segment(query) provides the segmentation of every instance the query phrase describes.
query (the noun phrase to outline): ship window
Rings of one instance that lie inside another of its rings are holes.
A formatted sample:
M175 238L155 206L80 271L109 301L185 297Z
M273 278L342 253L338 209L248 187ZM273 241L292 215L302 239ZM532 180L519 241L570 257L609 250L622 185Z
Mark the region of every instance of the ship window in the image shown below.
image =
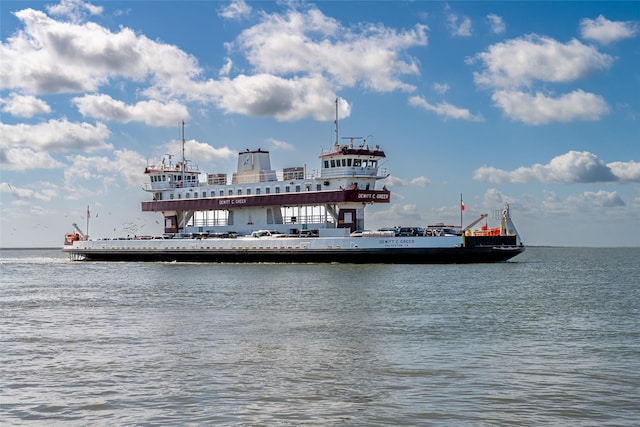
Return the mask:
M257 195L261 194L261 190L260 188L256 188L256 193Z
M331 162L331 166L332 168L336 166L335 162L336 161L332 159Z
M242 194L242 189L238 189L237 194L240 195Z
M166 175L162 175L162 181L166 181Z
M270 194L270 189L271 189L270 187L266 187L265 189L265 193L268 194Z
M205 198L207 197L207 193L204 191L203 190L202 197ZM196 196L197 198L197 194L196 192Z
M275 188L275 193L280 193L280 188L281 187L277 186Z
M198 198L198 194L196 191L194 194L194 198Z
M185 198L190 198L190 193L186 193Z
M233 195L233 190L229 189L228 194L228 195L232 196L230 195Z
M223 195L224 197L224 190L220 190L219 194L221 198Z
M371 160L370 163L370 167L372 168L376 168L377 166L377 161L375 160Z
M178 193L178 199L181 199L181 193Z
M350 167L352 166L352 159L350 158L348 159L347 160L347 166Z
M316 190L319 191L321 191L321 186L322 188L321 184L317 184L316 186Z
M329 162L330 161L326 160L324 162L324 168L329 168Z
M174 194L172 194L174 193L170 194L170 199L174 199Z
M251 190L249 187L246 191L246 194L249 195L251 194Z
M288 193L290 192L290 186L285 186L285 192Z
M342 166L345 167L346 165L346 159L342 159L341 162Z
M296 185L295 190L296 188L296 192L300 192L301 191L301 187L300 185Z
M354 167L358 167L361 166L361 159L354 159L353 165Z

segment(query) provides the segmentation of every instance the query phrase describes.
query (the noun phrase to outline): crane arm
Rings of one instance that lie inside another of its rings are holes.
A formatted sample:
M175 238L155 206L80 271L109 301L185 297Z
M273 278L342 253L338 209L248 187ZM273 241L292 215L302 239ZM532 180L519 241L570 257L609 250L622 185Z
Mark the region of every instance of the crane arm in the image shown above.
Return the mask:
M480 222L484 219L487 218L488 214L484 213L486 214L481 214L481 216L463 229L462 231L463 233L470 229Z

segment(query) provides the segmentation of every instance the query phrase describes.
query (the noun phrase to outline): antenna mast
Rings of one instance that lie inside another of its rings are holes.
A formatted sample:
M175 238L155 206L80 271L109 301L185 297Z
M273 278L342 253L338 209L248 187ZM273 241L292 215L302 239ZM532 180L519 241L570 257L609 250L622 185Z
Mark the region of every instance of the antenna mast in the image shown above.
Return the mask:
M185 126L184 119L181 123L181 127L182 133L181 131L182 139L181 143L182 145L182 166L181 170L182 172L181 174L182 184L184 187L185 177L185 169L186 165L185 152L185 145L184 128L184 124Z
M335 101L335 131L336 135L335 144L336 149L339 145L339 129L338 118L339 120L338 113L338 98L336 98Z

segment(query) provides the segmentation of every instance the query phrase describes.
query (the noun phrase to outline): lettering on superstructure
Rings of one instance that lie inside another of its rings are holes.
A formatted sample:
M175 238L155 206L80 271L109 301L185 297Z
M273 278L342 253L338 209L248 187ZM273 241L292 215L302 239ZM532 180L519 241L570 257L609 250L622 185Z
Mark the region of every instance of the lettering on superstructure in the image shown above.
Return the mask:
M220 200L219 199L218 204L222 206L231 205L239 205L246 204L248 199L244 198L242 199L232 199Z
M389 194L385 194L363 193L358 193L357 198L360 199L372 199L385 200L389 199Z
M406 247L410 247L414 245L415 241L414 239L380 239L379 244L385 247L390 248Z

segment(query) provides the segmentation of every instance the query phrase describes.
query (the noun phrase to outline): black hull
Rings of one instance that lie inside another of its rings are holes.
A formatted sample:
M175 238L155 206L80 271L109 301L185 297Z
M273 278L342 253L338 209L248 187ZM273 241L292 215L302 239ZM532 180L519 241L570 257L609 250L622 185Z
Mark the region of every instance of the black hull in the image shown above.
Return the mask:
M69 255L76 260L102 261L169 262L256 263L319 263L388 264L455 264L504 262L523 252L525 246L476 246L468 248L463 247L451 248L416 248L325 250L280 250L276 251L246 250L168 250L158 251L136 250L75 250Z

